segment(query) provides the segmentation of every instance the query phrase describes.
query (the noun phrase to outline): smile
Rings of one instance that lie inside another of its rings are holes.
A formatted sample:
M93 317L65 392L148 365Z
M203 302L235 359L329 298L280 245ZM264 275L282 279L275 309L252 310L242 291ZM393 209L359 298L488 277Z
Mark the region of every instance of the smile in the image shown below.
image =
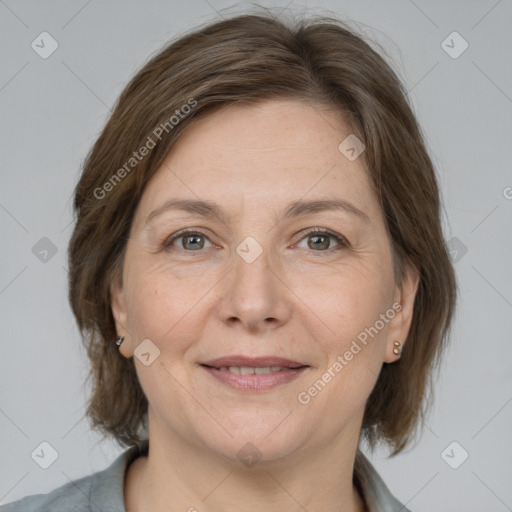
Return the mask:
M233 366L229 367L221 367L217 369L224 371L230 371L231 373L244 375L259 374L267 374L273 372L281 371L285 367L239 367Z
M234 389L245 391L264 391L273 389L279 386L290 382L295 379L306 370L309 366L303 366L295 368L274 366L272 367L248 367L226 366L217 368L206 365L200 365L204 370L217 381Z

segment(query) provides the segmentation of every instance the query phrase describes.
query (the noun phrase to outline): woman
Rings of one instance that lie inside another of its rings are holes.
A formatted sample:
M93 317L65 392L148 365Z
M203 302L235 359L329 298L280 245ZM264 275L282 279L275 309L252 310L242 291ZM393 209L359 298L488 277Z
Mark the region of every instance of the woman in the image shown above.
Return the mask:
M395 498L359 447L365 441L371 450L380 442L390 445L394 457L410 443L426 411L426 395L447 339L455 304L456 282L441 228L439 192L435 172L402 85L388 64L361 38L340 21L320 17L295 24L263 14L239 16L212 24L177 40L154 57L126 86L108 123L89 154L75 192L76 223L69 249L69 298L91 360L92 395L86 410L94 428L128 448L108 469L63 486L46 495L30 496L3 507L4 512L39 510L196 511L266 510L367 512L409 510Z

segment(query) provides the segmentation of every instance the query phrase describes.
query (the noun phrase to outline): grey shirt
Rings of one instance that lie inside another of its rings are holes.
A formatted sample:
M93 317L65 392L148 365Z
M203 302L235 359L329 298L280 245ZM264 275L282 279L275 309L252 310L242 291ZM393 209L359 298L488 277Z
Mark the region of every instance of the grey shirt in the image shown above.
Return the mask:
M103 470L64 485L47 494L37 494L28 496L0 507L0 512L126 512L124 505L124 479L127 468L137 457L148 454L148 440L138 445L132 446L122 453L110 466ZM358 449L354 466L354 481L366 504L367 512L411 512L400 503L391 493L375 469L362 452Z

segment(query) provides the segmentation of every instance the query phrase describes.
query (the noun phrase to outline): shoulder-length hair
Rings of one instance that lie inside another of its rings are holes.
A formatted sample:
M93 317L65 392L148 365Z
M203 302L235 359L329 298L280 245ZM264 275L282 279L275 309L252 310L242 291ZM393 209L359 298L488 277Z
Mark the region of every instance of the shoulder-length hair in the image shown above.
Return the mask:
M407 91L388 63L359 35L344 22L325 16L292 21L260 13L241 15L213 23L182 36L159 52L137 73L122 92L109 119L84 162L83 171L74 193L75 224L68 251L69 300L91 363L88 379L92 385L86 412L93 428L114 439L123 447L142 442L147 433L148 401L137 379L134 361L121 356L115 343L116 331L111 308L110 286L116 280L121 283L124 253L134 213L145 187L177 139L193 123L219 107L237 103L255 103L271 99L294 99L339 112L366 148L361 158L382 207L392 248L395 282L401 285L407 265L413 265L420 274L411 327L400 360L383 366L365 409L361 433L373 451L378 441L390 445L394 457L411 441L429 409L434 369L439 368L441 354L447 343L457 292L455 275L443 235L440 216L440 196L434 167L425 147L424 139L407 98Z

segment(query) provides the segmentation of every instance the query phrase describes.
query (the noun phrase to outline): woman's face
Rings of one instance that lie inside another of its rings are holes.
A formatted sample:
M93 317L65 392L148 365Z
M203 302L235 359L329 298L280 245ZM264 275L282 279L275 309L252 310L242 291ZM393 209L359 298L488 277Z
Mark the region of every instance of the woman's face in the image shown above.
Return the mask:
M125 357L134 355L138 377L149 402L150 437L162 443L172 439L235 461L247 455L268 460L308 453L322 453L357 445L365 404L383 364L396 361L393 340L406 340L418 277L410 275L400 291L395 285L390 246L380 205L371 188L360 157L353 160L351 149L337 147L351 132L337 115L296 102L268 101L255 106L230 106L195 123L181 138L147 186L136 211L126 251L122 287L113 286L112 305L118 333L127 337L120 349ZM326 208L315 201L337 201L343 206ZM242 360L236 358L282 358L289 361Z

